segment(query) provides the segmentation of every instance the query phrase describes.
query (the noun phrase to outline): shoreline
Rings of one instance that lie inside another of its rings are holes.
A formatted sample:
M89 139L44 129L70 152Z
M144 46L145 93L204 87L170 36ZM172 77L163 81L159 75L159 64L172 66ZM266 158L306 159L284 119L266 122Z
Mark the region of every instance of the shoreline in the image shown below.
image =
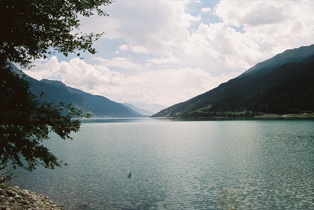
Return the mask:
M21 189L17 186L12 187L4 185L0 185L0 209L2 210L17 209L35 209L56 210L64 210L64 207L58 205L54 202L47 196L38 193L23 189Z
M258 116L254 116L254 118L258 118L256 119L262 118L279 119L314 119L314 114L312 113L306 114L308 113L303 113L305 114L285 114L281 115L275 114L265 114Z
M266 114L266 113L262 115L248 116L227 116L199 117L150 117L150 118L170 120L314 120L314 113L294 114L281 114L283 115L275 114Z

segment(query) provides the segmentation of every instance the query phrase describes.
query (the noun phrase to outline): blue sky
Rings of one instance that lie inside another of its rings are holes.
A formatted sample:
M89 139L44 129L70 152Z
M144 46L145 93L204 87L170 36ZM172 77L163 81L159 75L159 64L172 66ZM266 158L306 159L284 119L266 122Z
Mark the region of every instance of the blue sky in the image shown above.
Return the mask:
M59 54L54 55L45 60L38 60L34 62L38 65L30 71L25 70L26 73L38 79L46 78L59 80L72 87L94 94L101 95L118 102L137 104L143 103L150 104L154 103L169 106L187 100L237 76L254 65L287 49L313 44L314 30L314 1L282 0L252 0L248 1L226 0L116 0L113 4L105 8L110 17L81 18L81 32L106 32L94 46L98 52L95 56L83 53L83 61L71 55L66 58Z

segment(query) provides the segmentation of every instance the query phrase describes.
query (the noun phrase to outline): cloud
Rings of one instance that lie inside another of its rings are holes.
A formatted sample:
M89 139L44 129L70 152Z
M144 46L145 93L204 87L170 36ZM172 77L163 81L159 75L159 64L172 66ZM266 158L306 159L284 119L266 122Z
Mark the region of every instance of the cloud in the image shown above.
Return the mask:
M148 53L148 52L145 47L141 46L135 46L123 44L124 45L121 45L117 48L121 51L129 51L135 53L144 54Z
M169 106L178 102L186 100L200 93L208 90L217 86L221 83L235 76L234 74L223 74L217 77L212 76L211 74L203 70L190 68L176 69L164 69L157 71L148 71L139 73L135 75L129 76L111 70L107 67L100 65L94 65L88 64L84 61L77 58L73 58L69 62L59 61L55 56L47 60L42 60L35 68L30 71L24 71L29 75L39 80L45 78L55 79L57 74L59 79L69 86L80 89L86 92L107 97L112 100L119 102L130 102L157 103Z
M119 0L108 8L109 18L105 20L96 19L93 23L93 28L101 28L107 33L103 38L118 39L124 41L116 49L116 54L123 53L148 54L155 56L147 61L143 59L143 63L147 63L159 65L167 63L180 64L180 67L186 67L207 68L209 61L213 64L211 70L216 75L223 71L234 72L243 71L260 61L269 57L275 53L279 53L283 48L276 48L275 39L272 39L270 29L265 30L264 28L270 25L277 28L280 23L286 19L287 15L285 4L271 1L222 1L214 8L205 7L200 9L199 15L194 16L189 13L189 5L194 1L137 1L135 2ZM216 14L223 22L204 24L200 18L201 13L209 13L212 15ZM295 28L302 27L302 23L294 24ZM237 31L235 27L241 28L245 31ZM279 35L283 33L275 29ZM91 28L91 24L84 24Z
M227 23L222 22L208 25L206 24L200 24L196 31L192 33L187 41L183 44L182 49L186 57L195 62L196 60L199 67L205 68L211 66L210 72L218 74L222 72L232 72L246 69L252 66L262 56L258 49L258 45L253 41L246 36L248 35L238 32Z
M281 22L285 19L285 15L283 15L283 11L279 8L278 8L273 5L262 5L261 7L255 8L243 17L242 23L245 24L247 24L251 26L257 26L267 24L274 24L280 22Z
M210 14L212 10L211 8L202 8L201 11L202 13L206 13Z
M283 16L282 3L279 1L227 1L221 0L214 10L215 12L223 21L235 26L240 26L246 24L252 26L256 26L260 25L276 23L283 20L284 14ZM285 0L281 2L286 2Z
M104 37L111 39L121 39L125 41L128 47L123 49L132 51L134 52L160 54L164 55L172 51L172 48L176 46L176 42L179 40L185 39L188 33L188 28L191 24L191 22L198 21L199 19L186 12L186 8L190 1L186 0L180 1L136 1L136 2L118 0L107 9L110 18L97 17L93 18L93 24L88 24L89 19L82 19L82 29L85 31L93 31L94 28L101 31L105 31L106 33Z
M68 62L62 61L58 61L57 57L53 56L48 60L43 60L39 63L37 63L37 66L33 68L29 71L25 71L28 75L35 78L39 80L46 78L51 79L57 79L72 87L80 89L89 93L102 95L103 93L110 92L112 88L118 86L124 78L123 74L113 71L109 70L109 68L99 65L94 65L88 64L78 58L73 58Z
M221 1L214 10L216 14L220 17L222 21L229 24L230 26L243 27L245 38L250 40L256 44L260 53L262 54L261 59L274 55L290 48L294 48L305 45L309 45L313 43L312 38L314 34L314 27L313 23L314 19L313 15L311 15L314 8L314 1Z
M60 61L56 57L40 62L37 68L33 70L31 74L38 78L45 78L58 79L69 85L91 93L103 95L117 101L124 102L135 102L158 103L166 105L171 105L190 98L209 90L221 83L243 72L254 65L287 49L313 44L314 30L314 18L312 14L314 9L314 1L279 1L275 0L265 1L239 1L221 0L215 5L209 2L188 0L172 1L157 0L153 1L134 1L118 0L106 9L110 17L95 17L82 19L82 31L87 32L106 33L95 45L99 53L94 57L84 61L74 58L66 61Z
M148 61L149 63L154 64L170 64L168 63L174 64L180 62L180 59L176 58L178 57L172 56L167 56L169 57L158 58L152 59Z
M179 58L185 61L188 66L192 66L204 69L207 67L210 72L215 75L224 72L238 72L243 71L258 63L279 53L287 49L294 48L305 45L309 45L313 43L312 38L314 35L314 18L311 14L314 8L314 1L231 1L220 1L210 12L220 18L221 22L209 23L201 22L189 35L185 41L181 43L179 50L180 54ZM206 7L200 10L206 12ZM197 61L197 65L193 63Z
M244 70L248 67L287 49L312 44L314 29L312 12L314 8L314 1L279 1L275 0L267 1L238 1L222 0L213 8L206 7L198 9L200 14L191 15L189 6L196 1L189 0L179 1L164 1L160 0L150 1L128 1L118 0L105 9L111 16L83 20L81 28L85 31L105 31L104 39L117 39L123 42L117 49L122 52L129 52L139 54L152 54L158 57L153 59L163 58L175 55L180 59L186 60L186 56L192 55L214 59L219 59L223 69L230 67L230 71ZM200 18L202 13L209 13L216 16L221 22L202 22ZM201 62L197 59L202 68L208 59ZM232 51L236 53L231 55ZM238 62L234 62L237 58Z
M111 59L107 59L99 57L92 58L102 63L102 65L109 67L116 67L124 69L134 69L138 70L141 69L141 66L133 62L131 58L119 57L115 57Z
M164 105L169 106L179 102L187 100L197 95L217 86L236 75L232 74L226 75L225 74L215 77L202 69L185 68L183 69L168 69L156 71L148 71L132 76L126 78L119 88L116 88L110 93L110 97L118 101L126 101L136 103L136 102L151 103L157 103Z

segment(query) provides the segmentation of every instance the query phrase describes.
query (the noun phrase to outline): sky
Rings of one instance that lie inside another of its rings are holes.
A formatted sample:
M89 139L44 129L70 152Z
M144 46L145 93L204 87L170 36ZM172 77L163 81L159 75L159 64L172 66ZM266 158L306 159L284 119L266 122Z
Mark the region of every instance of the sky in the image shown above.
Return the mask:
M164 106L169 106L189 99L205 92L239 75L254 65L288 49L296 48L313 44L314 30L314 1L288 0L195 0L118 0L103 9L110 15L105 17L94 16L90 18L81 18L81 25L80 30L84 32L105 33L94 45L98 53L94 55L83 53L83 60L73 56L65 57L57 53L44 60L35 60L36 67L23 71L36 79L48 79L59 80L69 86L80 89L86 92L104 96L116 102L138 104L160 104Z

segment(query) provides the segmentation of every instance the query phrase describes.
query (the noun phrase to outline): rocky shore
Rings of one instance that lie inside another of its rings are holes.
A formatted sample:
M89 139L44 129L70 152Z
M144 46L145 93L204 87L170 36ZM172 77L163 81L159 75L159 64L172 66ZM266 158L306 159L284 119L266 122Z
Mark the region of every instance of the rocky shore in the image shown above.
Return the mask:
M47 196L42 195L28 190L23 190L16 186L15 187L1 186L0 187L0 210L10 210L15 209L13 210L19 209L17 210L24 209L35 209L56 210L61 210L65 209L63 207L56 204Z

